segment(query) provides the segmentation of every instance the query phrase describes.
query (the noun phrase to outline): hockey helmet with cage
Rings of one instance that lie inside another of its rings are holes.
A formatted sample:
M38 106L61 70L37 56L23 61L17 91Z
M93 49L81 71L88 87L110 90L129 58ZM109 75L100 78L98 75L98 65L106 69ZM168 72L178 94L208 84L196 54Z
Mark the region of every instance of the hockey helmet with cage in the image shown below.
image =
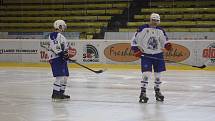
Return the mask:
M156 13L152 13L150 16L151 21L152 20L156 20L160 21L160 15Z
M64 31L67 27L67 26L64 20L56 20L54 23L54 28L59 30Z

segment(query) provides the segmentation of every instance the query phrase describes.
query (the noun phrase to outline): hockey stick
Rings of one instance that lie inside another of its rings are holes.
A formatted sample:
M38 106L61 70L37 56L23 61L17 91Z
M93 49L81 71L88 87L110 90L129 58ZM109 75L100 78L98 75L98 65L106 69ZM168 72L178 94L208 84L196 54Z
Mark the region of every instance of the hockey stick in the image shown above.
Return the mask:
M80 66L93 72L99 74L97 73L101 73L105 71L103 70L94 70L79 63L74 60L69 59L69 61L70 61Z
M93 72L98 74L104 72L104 70L94 70L88 67L81 64L77 62L75 61L77 60L73 60L69 58L69 62L70 61L80 66ZM41 45L41 47L49 51L52 51L53 53L53 50L43 45Z
M193 67L202 69L206 67L206 65L204 64L201 66L192 65L183 63L170 60L164 59L164 61L166 61L175 63L188 66L192 66ZM142 55L148 58L154 59L157 60L161 60L163 59L158 58L145 55Z

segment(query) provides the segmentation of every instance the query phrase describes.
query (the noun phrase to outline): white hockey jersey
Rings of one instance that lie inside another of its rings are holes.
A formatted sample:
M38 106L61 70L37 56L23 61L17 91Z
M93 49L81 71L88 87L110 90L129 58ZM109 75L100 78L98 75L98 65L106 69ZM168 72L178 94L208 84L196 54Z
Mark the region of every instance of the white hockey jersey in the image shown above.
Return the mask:
M59 55L58 55L61 51L65 51L68 50L69 46L67 41L66 39L61 33L57 32L52 32L49 37L49 49L50 47L49 55L49 59L53 59L59 57Z
M134 34L136 35L132 38L131 46L133 47L137 47L141 50L144 50L144 53L149 54L156 54L161 53L163 48L164 48L164 44L166 43L167 39L167 38L162 30L157 28L153 28L145 27L147 28L143 28L140 32Z

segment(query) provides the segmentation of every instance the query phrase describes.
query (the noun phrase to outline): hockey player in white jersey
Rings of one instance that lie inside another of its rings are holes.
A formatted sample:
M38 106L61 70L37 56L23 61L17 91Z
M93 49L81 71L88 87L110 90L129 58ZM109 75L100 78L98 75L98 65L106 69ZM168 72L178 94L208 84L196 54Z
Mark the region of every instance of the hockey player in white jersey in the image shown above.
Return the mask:
M67 63L68 59L69 59L68 52L68 43L66 39L61 33L62 32L64 32L67 27L65 21L61 20L56 20L54 23L54 27L55 31L50 34L49 37L50 50L49 53L49 60L51 67L53 75L54 78L55 76L55 82L54 80L53 88L52 99L69 99L70 97L69 95L65 95L64 93L66 88L67 81L69 74Z
M165 32L162 28L158 26L160 22L160 18L159 14L153 13L150 16L150 20L149 24L146 24L142 26L140 26L132 39L131 45L131 49L133 50L135 56L141 58L141 70L142 72L141 91L139 99L139 102L143 103L147 103L148 99L146 95L146 91L148 83L148 80L152 72L152 66L153 68L155 80L154 83L155 83L154 87L156 100L159 101L164 101L164 97L161 93L160 89L161 79L160 81L161 72L166 70L165 65L163 54L163 50L164 48L167 50L171 50L172 47L170 43L167 42L168 40L167 36Z

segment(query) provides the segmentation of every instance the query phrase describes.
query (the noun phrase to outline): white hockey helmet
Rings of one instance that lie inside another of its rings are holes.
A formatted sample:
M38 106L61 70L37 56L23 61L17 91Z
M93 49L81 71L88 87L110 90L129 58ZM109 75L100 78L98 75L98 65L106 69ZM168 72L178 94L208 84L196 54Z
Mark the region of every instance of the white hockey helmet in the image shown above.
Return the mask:
M64 31L67 27L67 26L64 20L56 20L54 23L54 28L59 30Z
M160 15L156 13L152 13L150 16L151 21L152 20L156 20L160 21Z
M150 22L153 24L157 26L159 23L160 25L160 15L156 13L152 13L150 16Z

